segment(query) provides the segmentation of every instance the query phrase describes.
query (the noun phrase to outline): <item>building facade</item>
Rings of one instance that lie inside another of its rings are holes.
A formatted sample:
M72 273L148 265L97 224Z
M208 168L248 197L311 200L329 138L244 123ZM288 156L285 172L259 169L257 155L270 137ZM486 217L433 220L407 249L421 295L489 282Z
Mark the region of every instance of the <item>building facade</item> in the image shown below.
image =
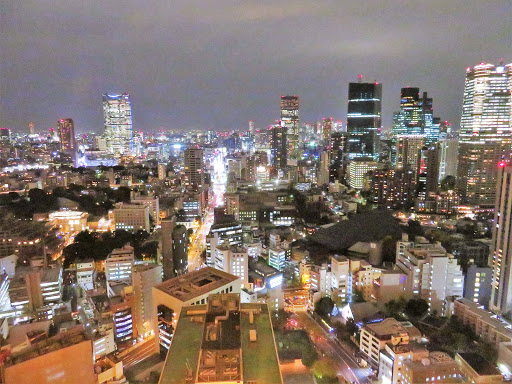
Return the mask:
M133 131L132 120L131 101L128 93L122 94L103 94L103 107L104 119L106 146L109 153L116 155L131 155L133 143Z

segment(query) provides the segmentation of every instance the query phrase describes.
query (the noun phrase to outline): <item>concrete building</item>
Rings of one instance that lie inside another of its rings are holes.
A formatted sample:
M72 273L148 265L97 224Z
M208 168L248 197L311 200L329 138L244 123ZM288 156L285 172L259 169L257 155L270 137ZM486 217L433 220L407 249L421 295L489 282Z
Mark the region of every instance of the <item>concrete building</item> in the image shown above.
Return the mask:
M149 208L149 214L150 214L154 224L156 226L160 225L160 217L159 198L154 196L137 196L132 198L130 202L132 204L138 204L146 206Z
M108 285L119 283L126 283L130 285L132 284L132 278L134 262L134 249L127 243L123 248L115 249L108 255L104 265L106 281Z
M371 159L362 158L358 158L351 161L348 167L348 173L347 175L349 182L350 187L356 189L362 189L364 186L364 181L366 177L369 172L377 170L379 168L379 164Z
M215 247L215 262L214 267L218 269L236 276L240 278L243 285L247 285L249 280L249 269L248 267L249 257L246 249L238 246L230 246L227 244L223 244Z
M279 247L270 247L268 251L268 264L274 268L280 271L284 271L286 259L286 250L282 249Z
M395 345L391 343L387 343L384 349L380 353L380 359L378 373L379 382L383 384L402 384L404 372L403 371L405 361L419 361L429 356L429 353L427 349L415 343L399 344Z
M403 384L419 384L451 382L452 383L464 383L462 376L456 362L447 354L443 352L431 352L428 357L421 360L420 361L408 360L404 362L403 375Z
M263 304L240 304L240 294L209 295L208 304L182 308L174 339L161 374L159 384L206 383L251 383L282 384L283 380L281 374L275 341L267 305Z
M99 326L97 331L93 336L92 340L93 352L93 357L95 361L115 351L116 349L116 345L114 335L114 323L106 323Z
M512 341L512 331L509 324L498 319L495 314L484 309L482 306L464 298L463 299L459 299L454 302L454 313L465 325L469 327L478 335L485 340L495 345L498 350L500 343Z
M87 290L94 289L94 282L96 278L96 270L95 261L92 259L88 260L84 260L76 263L76 271L77 283L82 289Z
M155 264L139 264L134 267L133 272L134 309L134 324L138 335L144 336L151 331L152 299L152 287L162 283L162 266Z
M511 224L512 220L512 207L510 203L512 199L512 166L505 166L502 162L497 175L497 185L494 214L494 223L492 233L492 240L489 264L493 267L493 278L490 309L505 314L512 311L512 228Z
M368 364L375 368L379 368L380 356L380 352L385 349L387 343L391 343L392 345L407 344L413 341L417 341L421 336L420 331L408 322L399 322L393 318L387 318L380 322L364 325L361 329L359 347Z
M480 267L472 263L468 268L466 274L464 288L464 298L484 306L485 308L489 308L489 302L491 297L492 287L492 267Z
M166 281L152 288L152 328L156 336L157 334L155 347L158 351L158 343L165 349L168 349L182 307L192 305L206 304L208 300L208 296L213 293L240 293L241 287L241 282L240 278L225 272L210 267L206 267Z
M184 169L185 185L187 188L194 189L200 188L204 185L203 158L203 151L198 148L187 148L184 152Z
M139 230L150 232L151 230L149 215L150 214L149 207L144 205L135 204L117 203L114 209L109 212L109 217L111 224L115 230L123 229L129 232L135 232Z
M491 363L482 356L476 353L464 353L460 352L455 355L455 360L462 375L466 381L466 382L474 384L487 384L504 383L503 376L493 363Z
M446 299L450 297L463 297L464 277L462 269L455 259L440 245L424 243L397 242L396 266L407 276L407 291L411 292L426 300L429 305L429 311L436 311L441 314L448 314L448 308L446 305Z
M79 327L67 332L60 333L56 336L49 338L8 356L4 362L0 371L2 376L2 382L6 384L68 384L72 383L89 384L96 384L96 380L93 365L93 358L91 342Z

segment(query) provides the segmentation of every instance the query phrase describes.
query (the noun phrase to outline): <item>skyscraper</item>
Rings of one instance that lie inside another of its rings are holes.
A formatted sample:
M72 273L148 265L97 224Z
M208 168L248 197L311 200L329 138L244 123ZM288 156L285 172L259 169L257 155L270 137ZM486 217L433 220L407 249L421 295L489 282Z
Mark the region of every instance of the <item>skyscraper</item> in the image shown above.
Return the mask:
M59 120L57 125L61 151L68 154L74 154L75 150L75 141L74 124L73 120L69 118Z
M331 118L323 118L322 123L322 140L324 144L324 145L328 145L330 140L333 129L333 119Z
M401 89L401 94L400 111L394 114L392 131L394 136L401 135L425 135L427 145L437 141L439 137L440 125L440 119L433 117L433 99L429 98L427 92L423 92L422 98L420 95L419 88L407 87Z
M511 106L512 78L512 64L496 66L482 63L472 68L467 68L466 75L461 123L459 134L459 148L457 178L458 189L464 202L469 203L489 206L495 203L498 166L499 162L510 160L512 137L512 110Z
M489 264L493 267L493 276L491 298L489 309L505 314L512 310L512 228L511 224L512 220L512 166L506 166L502 162L498 167L494 222L492 233L492 238Z
M378 83L359 83L349 83L348 102L347 127L347 131L349 135L348 144L348 154L350 159L361 157L370 157L377 159L378 155L377 146L377 134L381 127L381 109L382 85Z
M105 132L104 133L108 151L115 155L131 155L133 142L133 136L132 117L130 96L126 93L122 94L103 94L103 105Z
M255 134L255 121L253 120L249 120L249 132L253 137Z
M280 119L282 127L286 128L287 143L288 147L287 152L288 156L295 156L298 149L299 131L299 96L281 96L281 114Z
M285 169L287 165L287 152L288 148L287 143L287 128L279 125L275 125L270 128L271 132L271 160L272 166L276 169Z
M196 189L202 187L204 182L203 163L203 151L199 148L192 147L188 148L184 151L184 163L185 185L189 188Z

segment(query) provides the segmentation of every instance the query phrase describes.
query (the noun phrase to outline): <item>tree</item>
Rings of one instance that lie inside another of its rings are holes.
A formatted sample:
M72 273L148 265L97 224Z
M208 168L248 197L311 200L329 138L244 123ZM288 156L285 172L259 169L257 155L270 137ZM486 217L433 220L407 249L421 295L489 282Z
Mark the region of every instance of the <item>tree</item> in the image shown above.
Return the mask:
M429 306L426 300L419 298L411 298L407 303L405 307L405 313L409 316L415 318L417 318L421 317L426 314L429 308Z
M324 378L337 378L337 372L334 364L331 360L326 358L321 359L314 362L311 368L313 373L316 377L321 379Z
M334 303L332 299L330 297L324 296L315 304L315 312L319 315L323 317L326 317L330 315L334 307Z
M283 329L286 325L291 315L290 313L282 309L277 310L279 311L272 312L271 319L272 325L275 330L279 330Z
M455 177L450 175L448 175L442 179L440 184L441 186L441 190L444 191L453 190L455 189L456 181Z

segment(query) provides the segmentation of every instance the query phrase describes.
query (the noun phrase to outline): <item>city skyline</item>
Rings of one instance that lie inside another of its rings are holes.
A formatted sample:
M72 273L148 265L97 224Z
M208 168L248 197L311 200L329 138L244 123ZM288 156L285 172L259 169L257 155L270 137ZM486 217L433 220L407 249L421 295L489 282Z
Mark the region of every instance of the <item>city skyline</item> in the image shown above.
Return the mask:
M147 4L128 3L125 7L87 5L58 2L48 11L42 3L25 7L9 1L5 9L5 32L0 47L2 58L0 126L12 128L14 132L28 132L28 123L34 121L37 132L53 127L58 119L68 117L74 120L77 133L102 132L101 93L129 92L133 99L133 128L137 130L246 129L248 120L256 120L256 128L266 127L279 117L279 96L296 93L301 98L301 123L319 121L328 115L346 122L347 85L363 73L365 82L376 80L383 84L383 127L391 128L392 113L399 108L401 87L409 86L427 90L435 101L436 115L458 127L461 113L465 68L483 62L496 63L503 57L505 64L509 62L506 31L509 23L505 18L509 5L504 2L466 3L459 7L441 2L414 5L404 9L399 5L385 6L376 2L336 7L331 2L309 3L298 1L283 5L264 2L233 7L231 3L220 1L210 10L195 8L193 3L179 2L172 7L158 2ZM279 36L271 26L277 22L282 27ZM410 38L415 29L427 32ZM363 24L367 26L362 34L357 27ZM142 6L152 12L139 12ZM298 44L283 44L291 40Z

